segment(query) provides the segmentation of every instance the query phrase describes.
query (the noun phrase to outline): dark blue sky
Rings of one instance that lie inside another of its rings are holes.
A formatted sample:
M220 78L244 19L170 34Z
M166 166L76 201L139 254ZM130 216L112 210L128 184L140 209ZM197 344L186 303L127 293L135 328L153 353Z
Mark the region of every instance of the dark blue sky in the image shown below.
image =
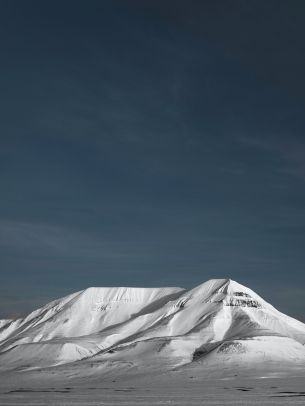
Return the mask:
M20 315L52 299L89 286L193 286L211 278L230 277L252 288L281 310L300 319L305 319L305 64L305 6L303 1L158 1L7 1L0 4L0 138L0 182L1 188L0 211L0 317Z

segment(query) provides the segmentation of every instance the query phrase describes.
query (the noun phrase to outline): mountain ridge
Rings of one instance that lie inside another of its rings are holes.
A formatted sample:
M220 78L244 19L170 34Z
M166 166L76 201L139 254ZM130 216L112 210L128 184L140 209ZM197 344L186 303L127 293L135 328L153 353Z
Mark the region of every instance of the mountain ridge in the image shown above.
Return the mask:
M150 369L154 367L164 370L200 362L210 367L230 363L257 363L272 362L305 365L305 324L281 313L252 290L229 278L209 280L193 288L185 289L176 287L168 288L149 288L115 287L105 288L91 287L53 301L18 320L0 322L0 370L31 369L55 367L59 365L78 365L85 369L92 363L100 368L111 365L122 366L127 364L137 369Z

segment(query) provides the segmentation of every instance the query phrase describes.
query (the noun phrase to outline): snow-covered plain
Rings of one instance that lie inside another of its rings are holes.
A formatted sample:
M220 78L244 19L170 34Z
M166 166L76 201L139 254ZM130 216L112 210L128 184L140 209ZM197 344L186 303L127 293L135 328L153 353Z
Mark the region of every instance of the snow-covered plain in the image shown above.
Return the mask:
M302 390L305 374L305 324L281 313L250 289L229 279L213 279L189 290L177 288L90 288L55 301L33 312L21 320L0 320L0 404L52 404L168 404L231 404L238 404L239 399L245 399L239 404L278 404L286 399L284 404L305 402L305 394Z

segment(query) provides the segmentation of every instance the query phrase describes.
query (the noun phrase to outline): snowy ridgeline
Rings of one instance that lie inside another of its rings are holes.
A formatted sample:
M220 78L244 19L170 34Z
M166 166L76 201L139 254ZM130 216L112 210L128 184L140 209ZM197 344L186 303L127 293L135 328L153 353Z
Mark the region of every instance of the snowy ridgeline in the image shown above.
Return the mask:
M225 365L267 365L286 365L290 367L305 367L305 325L279 312L251 290L229 279L214 279L206 282L192 289L170 288L90 288L54 301L33 312L23 319L0 321L0 371L32 370L57 366L71 368L71 364L84 374L118 369L122 371L137 371L142 370L147 372L172 370L196 366L202 368L221 368Z

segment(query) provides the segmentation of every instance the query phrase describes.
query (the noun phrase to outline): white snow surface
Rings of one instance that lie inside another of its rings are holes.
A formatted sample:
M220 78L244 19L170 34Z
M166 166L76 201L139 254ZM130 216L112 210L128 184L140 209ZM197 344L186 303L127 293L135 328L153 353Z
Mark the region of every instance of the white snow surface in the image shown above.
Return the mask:
M182 369L211 370L227 368L231 365L244 367L250 364L269 367L305 368L305 325L298 321L281 313L250 289L230 279L212 279L192 289L170 288L89 288L54 301L31 313L21 320L0 320L0 371L26 371L56 367L76 371L80 374L113 373L150 373L169 370L173 371Z

